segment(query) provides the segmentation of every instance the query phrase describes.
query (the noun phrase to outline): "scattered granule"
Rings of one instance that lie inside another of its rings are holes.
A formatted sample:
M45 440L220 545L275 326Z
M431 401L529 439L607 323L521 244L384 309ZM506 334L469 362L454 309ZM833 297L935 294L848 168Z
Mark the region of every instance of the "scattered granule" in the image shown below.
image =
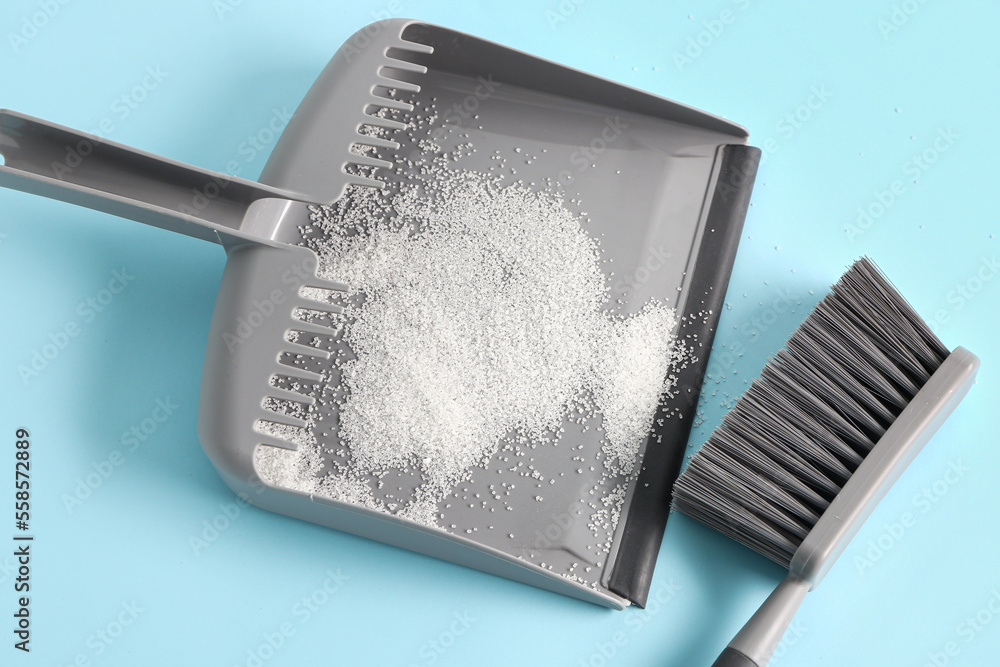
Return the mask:
M607 442L604 448L607 457L605 464L612 473L623 474L630 473L641 444L649 433L651 422L664 392L668 391L672 382L668 375L683 354L683 350L676 339L668 333L676 329L676 317L674 311L654 304L647 304L640 312L624 320L606 322L606 333L594 364L594 378L590 388L601 413Z
M356 356L344 364L342 378L348 394L340 414L340 435L350 448L358 470L367 473L416 464L432 486L445 491L462 479L469 468L489 458L507 433L516 430L535 440L558 428L573 401L588 391L605 420L607 465L616 473L629 473L646 435L676 353L673 333L676 323L673 311L653 302L628 319L614 318L603 311L608 297L598 247L557 197L514 184L502 186L486 175L438 167L428 183L403 186L384 209L355 226L343 226L339 211L319 210L316 222L330 233L315 242L322 276L344 282L365 297L343 337ZM372 212L370 202L360 202L356 210Z
M601 498L602 507L593 513L590 517L589 526L596 536L613 533L619 521L621 512L627 493L628 485L623 482L614 486L608 494Z
M268 483L285 488L310 492L315 486L315 481L320 473L323 463L318 448L313 446L299 446L297 450L288 450L275 447L258 447L254 453L254 465L259 476Z
M564 424L598 417L603 436L599 458L574 456L571 471L598 470L602 479L624 480L598 495L604 507L591 516L591 530L610 539L620 516L629 481L663 395L672 388L672 371L685 361L685 347L675 338L676 312L654 300L630 316L613 315L599 244L585 231L586 217L570 211L558 195L488 174L453 168L454 155L420 163L408 180L389 182L384 190L353 186L333 207L315 207L305 243L319 255L319 276L349 285L335 334L351 354L335 354L319 400L303 417L310 425L274 435L300 444L297 451L260 447L254 459L260 474L269 483L371 509L471 537L477 526L456 527L441 521L444 502L457 498L459 484L500 452L510 471L544 483L541 473L517 460L538 443L558 443ZM323 404L335 402L337 451L324 449L317 435L329 436ZM491 495L495 508L480 500L467 507L513 510L505 498L515 486L503 481ZM390 489L383 481L403 477L407 483ZM311 333L297 342L320 346ZM319 290L305 296L328 302ZM531 494L540 505L546 496Z
M460 171L433 193L407 187L393 202L398 218L320 249L321 272L339 279L366 296L344 338L357 357L343 365L343 381L349 393L341 413L341 436L350 447L358 467L369 472L416 463L433 485L445 490L461 479L467 469L492 455L500 439L514 429L536 439L560 425L568 403L592 382L592 363L603 341L603 277L598 266L596 245L580 229L579 222L555 200L516 186L499 188L483 176Z

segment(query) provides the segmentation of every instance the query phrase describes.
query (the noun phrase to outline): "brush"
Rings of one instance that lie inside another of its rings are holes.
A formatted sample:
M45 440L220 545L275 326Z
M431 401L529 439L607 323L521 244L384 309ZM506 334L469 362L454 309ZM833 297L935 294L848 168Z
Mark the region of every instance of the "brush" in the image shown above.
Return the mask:
M692 460L674 485L673 508L748 546L787 568L788 574L717 659L715 667L765 667L804 598L822 580L880 500L972 386L980 360L961 346L950 352L872 261L863 257L855 262L768 364Z

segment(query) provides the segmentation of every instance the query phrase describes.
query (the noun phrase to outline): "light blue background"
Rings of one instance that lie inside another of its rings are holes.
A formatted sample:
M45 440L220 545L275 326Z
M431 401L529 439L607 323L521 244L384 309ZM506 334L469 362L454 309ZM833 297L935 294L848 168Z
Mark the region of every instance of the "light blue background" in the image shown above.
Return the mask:
M275 109L293 110L319 71L350 33L385 12L441 23L732 118L750 129L752 143L766 149L722 319L695 444L702 442L745 386L852 260L863 253L876 259L926 318L941 316L937 329L948 346L963 345L983 356L978 385L881 505L821 587L809 596L774 665L925 665L953 641L958 652L947 664L994 665L1000 644L1000 615L985 611L979 631L959 625L985 608L999 589L997 510L1000 468L996 333L1000 284L990 263L998 250L996 110L1000 105L999 7L991 2L633 2L329 2L245 0L220 16L212 1L68 2L16 49L10 40L45 2L5 0L0 11L0 105L89 131L109 119L114 140L217 171L238 159L242 176L256 178L267 156L241 154L241 142L265 126ZM1 507L10 507L14 428L27 425L33 434L34 651L27 657L11 649L12 559L0 562L0 665L69 665L80 656L94 665L244 665L270 633L293 630L264 665L707 665L782 575L778 567L679 516L671 520L660 556L650 609L617 613L278 515L248 508L197 555L189 542L234 499L202 453L194 431L202 354L224 255L218 247L66 205L0 191L0 463ZM15 371L72 319L83 329L40 375L23 384ZM101 290L122 267L135 278L92 322L84 323L76 306ZM118 448L124 462L70 514L63 499ZM179 406L135 452L122 446L121 434L152 416L159 398ZM114 101L140 84L149 66L168 74L125 119ZM872 208L896 180L899 195L863 233L848 234L861 208ZM97 639L133 600L142 612L110 645ZM347 577L335 594L319 594L329 570ZM9 511L0 509L0 545L9 540ZM703 46L685 63L674 58L700 37ZM926 170L913 171L912 155L936 157ZM314 595L323 602L306 615L299 600ZM907 513L913 518L901 535L891 527ZM928 488L934 504L918 498Z

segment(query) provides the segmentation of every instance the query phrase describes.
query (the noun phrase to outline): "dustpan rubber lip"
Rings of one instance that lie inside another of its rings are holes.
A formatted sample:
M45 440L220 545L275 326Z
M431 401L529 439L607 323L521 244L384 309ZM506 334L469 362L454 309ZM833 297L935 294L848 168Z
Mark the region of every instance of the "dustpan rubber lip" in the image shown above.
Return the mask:
M678 336L682 340L695 341L697 361L678 371L675 397L664 402L656 417L654 429L644 454L607 586L609 590L642 608L646 606L655 566L670 509L673 484L678 477L697 408L713 339L731 274L761 154L760 149L745 145L727 144L720 147L720 170L706 219L704 233L698 251Z

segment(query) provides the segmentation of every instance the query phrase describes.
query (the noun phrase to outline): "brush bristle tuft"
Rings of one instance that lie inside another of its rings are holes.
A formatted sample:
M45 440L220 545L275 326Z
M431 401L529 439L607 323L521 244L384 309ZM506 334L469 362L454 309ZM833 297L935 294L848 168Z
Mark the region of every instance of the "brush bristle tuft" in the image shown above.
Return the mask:
M874 445L950 352L871 260L864 257L853 264L766 367L695 456L674 487L673 507L787 567L801 542Z

